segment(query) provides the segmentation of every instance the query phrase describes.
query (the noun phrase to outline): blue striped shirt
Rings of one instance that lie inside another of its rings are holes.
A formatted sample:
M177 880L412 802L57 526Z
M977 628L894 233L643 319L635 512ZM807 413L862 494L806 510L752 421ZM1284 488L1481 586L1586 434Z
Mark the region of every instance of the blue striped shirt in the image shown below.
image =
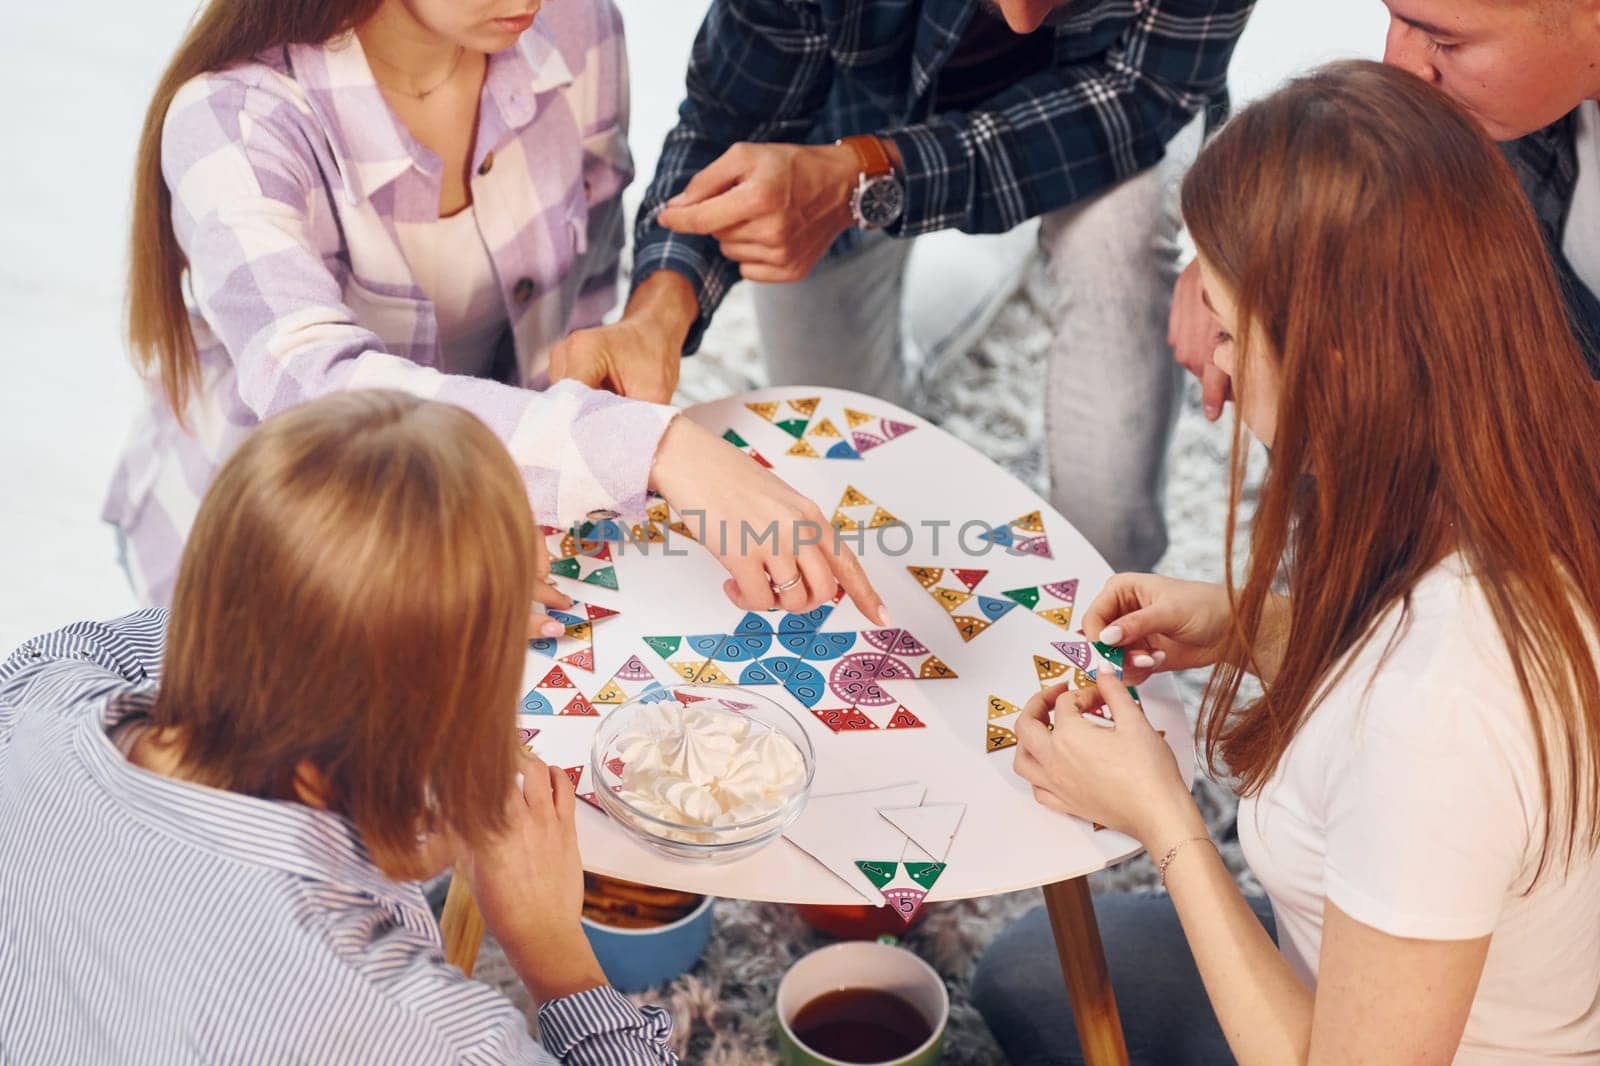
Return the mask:
M0 1063L476 1063L671 1064L669 1017L657 1008L637 1009L609 986L546 1003L538 1012L544 1047L529 1037L525 1018L505 997L444 962L439 932L417 885L391 882L373 865L349 821L296 803L258 799L151 774L127 762L107 733L118 723L149 708L158 682L166 613L151 609L108 623L79 623L30 642L0 666L0 1021Z

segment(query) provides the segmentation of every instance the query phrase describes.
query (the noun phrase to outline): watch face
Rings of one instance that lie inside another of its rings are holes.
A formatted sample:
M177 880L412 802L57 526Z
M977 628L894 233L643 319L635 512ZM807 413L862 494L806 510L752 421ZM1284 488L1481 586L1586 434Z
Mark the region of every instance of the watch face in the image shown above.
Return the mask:
M905 194L903 185L893 176L885 175L867 182L860 193L858 212L862 221L870 228L882 228L892 224L899 218L904 208Z

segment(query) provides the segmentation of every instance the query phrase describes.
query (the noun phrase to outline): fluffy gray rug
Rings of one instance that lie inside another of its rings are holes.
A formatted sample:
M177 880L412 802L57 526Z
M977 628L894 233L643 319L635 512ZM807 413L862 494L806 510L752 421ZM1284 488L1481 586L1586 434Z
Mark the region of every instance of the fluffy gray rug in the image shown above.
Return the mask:
M693 971L661 989L636 998L668 1007L675 1018L675 1040L686 1062L711 1066L755 1066L776 1062L776 1024L772 1006L778 982L792 961L827 941L784 906L722 900L708 951ZM976 347L964 357L933 369L919 412L979 449L1036 489L1045 488L1040 443L1044 418L1039 402L1049 336L1044 317L1046 279L1036 264ZM1172 543L1160 569L1176 576L1216 579L1221 575L1230 421L1209 425L1201 414L1197 389L1191 381L1174 443L1167 503ZM1004 1058L969 998L970 981L978 953L1006 924L1041 901L1036 891L928 907L927 919L902 941L945 976L953 1001L943 1060L950 1064L1001 1063ZM687 364L678 400L690 404L763 385L747 291L736 287L708 334L702 353ZM1211 781L1202 779L1194 789L1227 862L1247 889L1255 887L1243 865L1233 833L1235 797ZM1095 890L1156 890L1151 861L1142 857L1092 877ZM530 1003L496 945L488 941L481 956L477 976L503 990L532 1014ZM1195 707L1204 676L1179 678L1187 705Z

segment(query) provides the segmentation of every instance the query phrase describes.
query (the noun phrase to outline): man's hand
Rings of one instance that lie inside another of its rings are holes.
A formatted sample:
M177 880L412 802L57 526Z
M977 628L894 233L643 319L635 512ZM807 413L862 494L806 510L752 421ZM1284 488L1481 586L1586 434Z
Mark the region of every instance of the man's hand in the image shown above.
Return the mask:
M727 258L740 264L743 278L765 282L789 282L804 279L837 237L853 223L848 203L861 167L857 156L849 146L738 143L694 177L682 192L668 201L656 218L665 227L680 233L712 235Z
M1230 379L1214 363L1218 326L1213 315L1204 302L1199 262L1195 259L1180 275L1175 285L1169 318L1168 342L1173 349L1176 361L1202 382L1204 413L1211 422L1220 417L1223 407L1230 396Z
M669 403L678 383L684 339L699 310L691 283L676 272L661 270L647 278L633 293L622 319L614 324L575 331L551 349L549 369L550 380L572 379L625 396L656 403Z

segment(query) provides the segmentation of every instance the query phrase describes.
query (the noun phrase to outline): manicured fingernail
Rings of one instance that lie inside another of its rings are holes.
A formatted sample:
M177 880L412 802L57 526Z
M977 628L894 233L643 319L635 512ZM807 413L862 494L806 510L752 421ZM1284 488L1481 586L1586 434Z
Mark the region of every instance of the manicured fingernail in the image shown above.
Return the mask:
M1167 660L1167 652L1160 650L1156 650L1153 654L1154 664L1159 666Z
M553 619L548 619L540 624L540 631L543 636L554 637L563 635L565 631L565 626L560 621Z
M880 626L889 627L893 625L892 618L886 604L880 603L878 610L878 619Z
M1120 625L1113 624L1103 628L1099 642L1112 646L1119 645L1124 638L1124 635Z
M1215 405L1206 405L1205 409L1205 413L1208 420L1214 421L1220 416L1220 408Z
M1135 653L1132 658L1132 662L1134 666L1142 669L1147 669L1155 666L1157 662L1151 655L1143 653Z

